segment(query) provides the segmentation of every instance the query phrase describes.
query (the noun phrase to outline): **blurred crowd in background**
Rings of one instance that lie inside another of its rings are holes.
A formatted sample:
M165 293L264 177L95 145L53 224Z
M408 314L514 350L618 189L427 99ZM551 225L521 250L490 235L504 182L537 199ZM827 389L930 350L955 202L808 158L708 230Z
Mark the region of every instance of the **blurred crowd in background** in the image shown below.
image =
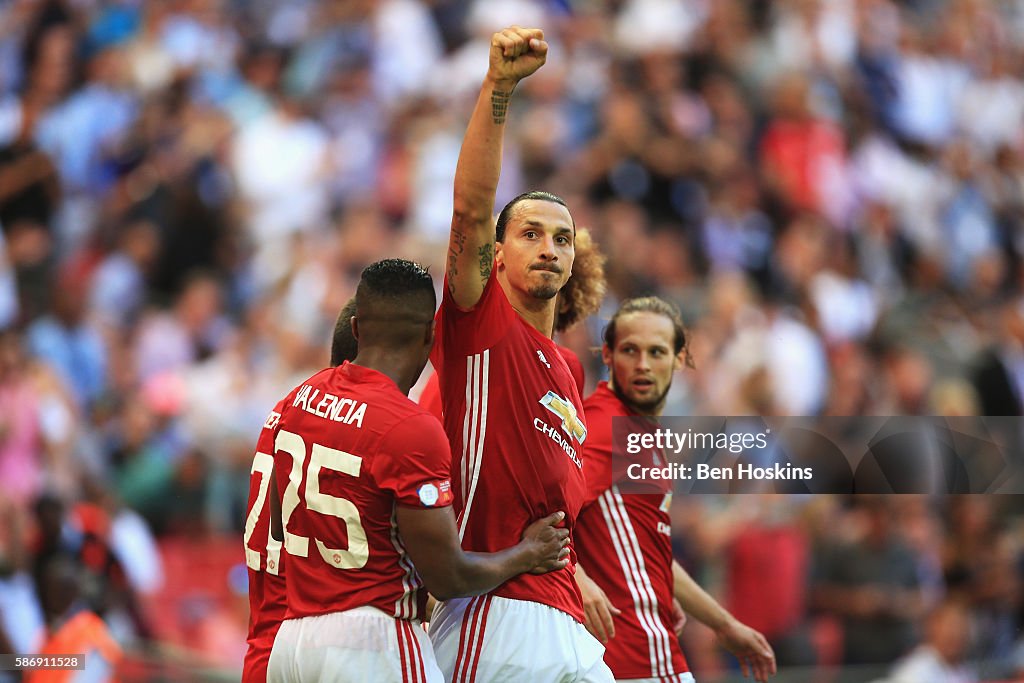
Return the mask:
M191 571L186 563L169 572L167 548L183 539L223 538L238 548L254 440L269 408L294 385L327 363L330 331L364 264L398 254L430 264L440 287L449 226L455 165L467 116L486 68L489 35L508 24L544 27L551 49L547 66L520 86L512 105L498 204L533 187L560 193L608 256L609 294L603 311L564 336L587 367L590 388L604 375L593 347L618 300L655 293L678 303L691 330L695 369L678 375L666 415L1021 415L1024 394L1024 0L0 0L0 520L0 645L31 652L42 624L84 596L123 645L188 632L216 665L235 667L244 649L244 570L217 576L218 599L151 603ZM967 633L961 654L1011 670L1023 605L1024 532L1015 499L879 499L878 508L825 495L819 498L696 497L676 502L679 556L743 618L776 642L782 664L891 663L922 641ZM723 665L693 624L686 649L699 672ZM906 599L879 598L881 587L902 586ZM856 552L877 542L892 552ZM850 556L884 565L856 568Z

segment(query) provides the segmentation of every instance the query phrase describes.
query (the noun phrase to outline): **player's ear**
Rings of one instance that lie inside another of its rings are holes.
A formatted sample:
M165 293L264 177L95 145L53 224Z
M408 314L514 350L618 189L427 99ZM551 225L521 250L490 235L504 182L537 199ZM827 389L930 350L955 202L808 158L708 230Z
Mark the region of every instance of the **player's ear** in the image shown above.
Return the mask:
M602 357L602 361L604 365L610 368L612 364L612 352L607 344L603 344L601 349Z
M350 319L350 325L353 336L357 341L359 337L357 317L353 315Z
M499 242L495 242L495 267L500 268L503 264L503 243Z
M428 325L426 330L425 339L425 345L430 348L432 348L435 340L436 320L432 319Z
M673 371L678 371L682 369L685 365L684 356L685 351L681 350L680 352L675 355L673 365Z

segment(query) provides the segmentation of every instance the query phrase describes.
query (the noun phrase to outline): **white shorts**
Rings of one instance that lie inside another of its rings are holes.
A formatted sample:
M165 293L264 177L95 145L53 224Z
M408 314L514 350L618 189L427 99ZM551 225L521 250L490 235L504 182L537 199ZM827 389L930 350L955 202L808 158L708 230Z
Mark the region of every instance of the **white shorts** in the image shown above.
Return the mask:
M340 683L363 683L370 681L385 683L443 683L444 679L437 665L429 638L418 622L396 619L374 607L364 606L349 611L285 620L277 633L268 664L267 683L290 683L328 681Z
M439 665L449 683L613 683L613 676L603 661L604 646L579 623L567 614L543 604L486 595L438 602L429 625L429 633Z

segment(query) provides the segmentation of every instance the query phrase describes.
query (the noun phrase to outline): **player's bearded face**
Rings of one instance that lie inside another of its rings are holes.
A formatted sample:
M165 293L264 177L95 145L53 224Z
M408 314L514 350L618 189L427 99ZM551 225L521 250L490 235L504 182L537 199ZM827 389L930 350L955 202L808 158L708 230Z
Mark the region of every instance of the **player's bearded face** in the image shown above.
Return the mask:
M529 293L531 297L546 300L554 298L569 279L574 258L574 235L571 216L566 208L554 202L527 200L517 206L517 211L507 227L504 241L500 246L497 262L513 286Z
M621 316L616 323L616 339L614 348L603 347L603 357L610 370L613 388L616 394L635 410L643 414L660 414L675 371L679 366L679 358L674 352L674 329L671 321L664 316L648 312L639 312Z

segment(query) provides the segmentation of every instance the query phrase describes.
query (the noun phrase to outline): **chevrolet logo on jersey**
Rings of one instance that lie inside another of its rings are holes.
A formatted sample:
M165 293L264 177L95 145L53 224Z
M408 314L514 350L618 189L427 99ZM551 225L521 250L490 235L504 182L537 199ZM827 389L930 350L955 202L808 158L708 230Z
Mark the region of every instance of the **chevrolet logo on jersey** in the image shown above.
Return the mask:
M549 390L545 396L538 401L550 411L562 418L561 427L568 434L576 439L578 443L582 445L587 435L587 429L578 416L577 411L572 403Z

